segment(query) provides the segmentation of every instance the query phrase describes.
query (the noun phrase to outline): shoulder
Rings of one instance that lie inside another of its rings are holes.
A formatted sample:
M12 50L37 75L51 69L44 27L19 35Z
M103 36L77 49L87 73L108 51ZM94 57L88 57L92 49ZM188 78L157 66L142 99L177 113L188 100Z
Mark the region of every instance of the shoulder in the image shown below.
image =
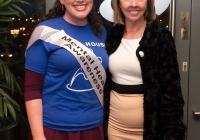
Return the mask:
M38 26L45 26L43 25L47 26L51 26L49 27L56 25L57 25L62 22L62 17L58 17L58 18L49 19L39 23Z
M107 37L107 32L105 28L103 28L105 27L101 25L101 27L100 27L102 32L101 35L102 41L103 39L104 43Z
M110 30L109 35L112 36L117 36L123 34L125 27L125 26L117 23L115 24L114 24L113 28Z
M141 45L148 45L145 43L150 43L152 47L153 46L154 46L161 41L164 42L169 39L173 39L173 38L170 31L162 25L160 24L158 20L155 20L150 23L147 23L146 26L143 36L141 43Z
M151 29L153 32L157 32L160 37L163 37L170 36L168 37L172 36L171 32L168 30L170 29L168 29L162 25L160 24L158 20L155 20L152 22Z
M118 38L118 42L119 40L120 42L123 35L125 27L124 25L119 24L115 24L112 28L108 33L107 39L108 43L112 43L112 42L117 40Z
M50 19L42 22L38 24L32 33L28 43L27 48L29 48L32 44L38 40L39 40L41 41L46 39L51 35L53 34L60 29L56 28L61 26L58 26L58 24L60 20L59 18L54 18L56 19Z
M109 32L107 36L106 42L106 46L105 44L108 53L109 55L116 51L116 50L121 42L121 40L123 36L125 26L124 25L116 24L115 24L111 30Z
M100 25L102 26L100 27L102 31L102 33L107 34L107 32L104 26Z
M56 17L58 18L49 19L39 23L36 28L38 27L42 27L51 28L57 30L61 30L67 28L68 28L68 24L66 24L63 18L64 17Z
M147 23L146 26L146 27L145 31L151 34L156 34L154 33L159 34L171 34L169 30L161 24L160 23L156 18L155 21L154 19L151 23Z
M150 43L154 45L151 46L155 46L162 55L164 57L168 57L172 54L176 55L176 48L175 44L174 39L170 31L165 27L158 22L160 21L153 21L151 27L152 28L146 28L149 30L149 34L147 30L146 37L150 34L151 37L145 39L148 39L148 41L145 41Z
M40 34L40 36L43 36L51 32L53 32L63 29L63 18L61 17L57 17L59 18L49 19L39 23L34 30L32 34L32 36L34 35L38 36L36 35Z

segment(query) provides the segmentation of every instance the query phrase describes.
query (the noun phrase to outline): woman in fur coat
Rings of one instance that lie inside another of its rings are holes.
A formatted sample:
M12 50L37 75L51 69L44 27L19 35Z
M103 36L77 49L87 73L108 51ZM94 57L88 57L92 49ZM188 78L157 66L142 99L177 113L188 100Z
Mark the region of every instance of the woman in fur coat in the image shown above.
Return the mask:
M109 55L109 67L108 78L105 90L105 130L109 140L184 140L186 127L182 121L183 117L183 111L184 101L182 95L180 84L180 77L174 40L170 32L166 28L162 27L156 19L154 0L113 0L113 6L115 19L117 23L108 35L106 43L106 48Z

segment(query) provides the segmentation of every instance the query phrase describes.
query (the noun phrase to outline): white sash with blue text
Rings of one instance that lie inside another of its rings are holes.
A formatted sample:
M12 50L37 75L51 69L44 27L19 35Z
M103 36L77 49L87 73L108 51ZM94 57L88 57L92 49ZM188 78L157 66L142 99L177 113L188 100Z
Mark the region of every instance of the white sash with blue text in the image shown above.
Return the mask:
M28 44L27 49L37 40L40 39L46 41L44 42L49 42L53 44L57 45L66 49L73 54L81 66L90 82L102 106L103 106L103 88L105 83L106 77L106 73L101 63L95 54L88 48L83 44L65 33L64 30L56 30L52 28L45 26L38 26L33 32Z

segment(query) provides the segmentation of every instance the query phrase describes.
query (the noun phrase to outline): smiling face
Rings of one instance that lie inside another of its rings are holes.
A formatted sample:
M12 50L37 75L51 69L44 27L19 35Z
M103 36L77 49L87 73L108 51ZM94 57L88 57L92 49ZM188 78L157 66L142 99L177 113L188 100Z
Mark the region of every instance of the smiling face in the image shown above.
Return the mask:
M146 10L147 4L147 0L119 0L119 2L120 8L125 17L125 21L128 22L126 21L136 22L140 20L143 20L144 18L144 14Z
M76 25L85 25L87 22L87 17L91 10L93 6L93 0L59 0L61 4L65 7L65 12L64 19L70 23Z

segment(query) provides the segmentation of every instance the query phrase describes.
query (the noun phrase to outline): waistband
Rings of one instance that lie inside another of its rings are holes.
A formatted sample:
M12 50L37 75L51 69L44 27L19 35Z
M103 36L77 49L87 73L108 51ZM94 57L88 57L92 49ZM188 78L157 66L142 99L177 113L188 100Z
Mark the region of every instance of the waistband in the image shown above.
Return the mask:
M111 86L112 90L113 90L121 94L144 94L144 85L143 84L135 85L124 85L118 84L112 81L111 84Z

